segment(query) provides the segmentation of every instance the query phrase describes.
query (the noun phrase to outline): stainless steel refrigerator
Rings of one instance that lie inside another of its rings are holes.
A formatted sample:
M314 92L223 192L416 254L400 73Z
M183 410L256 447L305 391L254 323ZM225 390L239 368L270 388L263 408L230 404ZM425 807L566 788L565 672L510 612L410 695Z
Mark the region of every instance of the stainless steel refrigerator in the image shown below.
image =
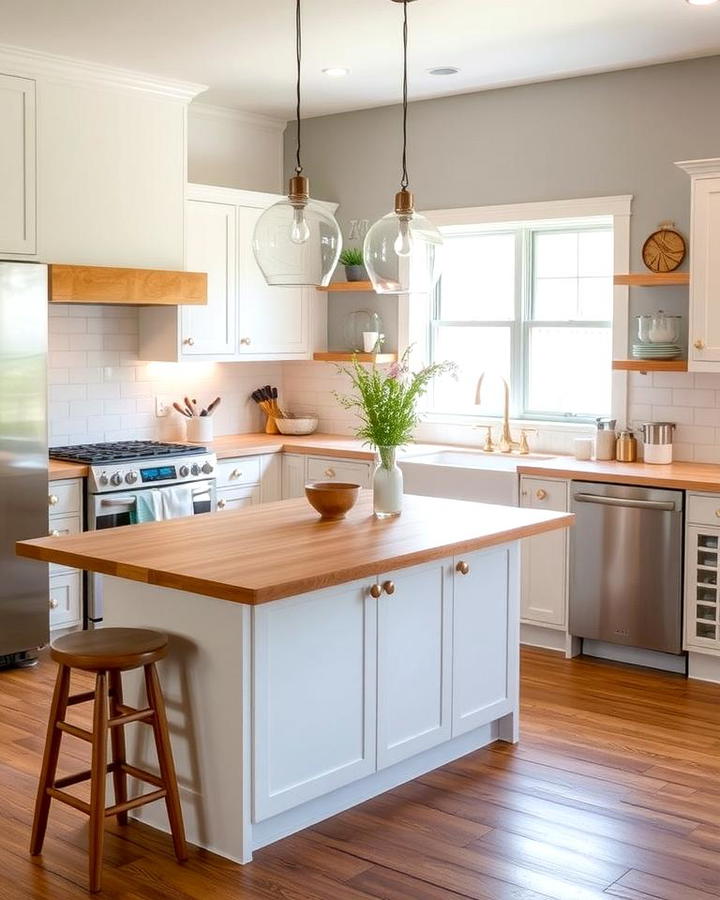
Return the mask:
M42 264L0 260L0 666L33 661L35 650L49 640L49 587L48 566L16 557L15 541L46 535L48 530L47 340L48 322L48 268Z

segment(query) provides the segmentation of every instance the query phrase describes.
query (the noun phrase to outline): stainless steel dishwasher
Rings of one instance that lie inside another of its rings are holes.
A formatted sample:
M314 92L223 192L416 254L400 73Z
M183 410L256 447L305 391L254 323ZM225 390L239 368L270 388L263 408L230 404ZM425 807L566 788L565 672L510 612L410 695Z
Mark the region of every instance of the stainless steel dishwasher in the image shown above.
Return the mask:
M570 633L578 637L677 654L682 652L683 491L573 481L571 485L571 510L576 516L575 528L571 529L569 620Z

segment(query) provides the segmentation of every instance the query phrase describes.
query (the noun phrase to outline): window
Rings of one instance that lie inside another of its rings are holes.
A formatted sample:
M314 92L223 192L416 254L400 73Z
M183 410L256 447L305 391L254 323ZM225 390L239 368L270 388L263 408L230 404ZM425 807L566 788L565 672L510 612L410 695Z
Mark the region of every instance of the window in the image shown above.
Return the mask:
M436 382L430 402L437 413L500 415L503 408L502 382L492 375L502 376L511 387L511 415L516 418L586 421L611 412L612 313L613 305L613 229L608 218L581 222L528 223L474 228L445 234L443 273L432 303L430 350L434 360L452 359L459 364L459 380L445 378ZM480 408L475 406L475 390L479 374L486 371Z

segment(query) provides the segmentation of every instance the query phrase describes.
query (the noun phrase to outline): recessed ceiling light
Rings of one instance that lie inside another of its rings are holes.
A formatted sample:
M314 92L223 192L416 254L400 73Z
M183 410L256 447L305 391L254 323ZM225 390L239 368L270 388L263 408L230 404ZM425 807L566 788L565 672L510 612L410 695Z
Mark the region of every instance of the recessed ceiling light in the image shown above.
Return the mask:
M340 78L349 75L350 69L346 67L339 67L330 67L322 69L322 73L331 78Z
M428 69L428 74L435 76L447 76L456 74L460 71L458 67L450 66L442 66Z
M690 5L703 6L707 6L712 5L719 0L686 0Z

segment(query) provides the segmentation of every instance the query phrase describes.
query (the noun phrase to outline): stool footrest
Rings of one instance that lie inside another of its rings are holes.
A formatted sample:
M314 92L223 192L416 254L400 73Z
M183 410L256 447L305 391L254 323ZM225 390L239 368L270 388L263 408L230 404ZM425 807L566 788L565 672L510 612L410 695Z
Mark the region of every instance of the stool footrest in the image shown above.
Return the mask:
M163 788L128 800L120 803L117 803L105 810L105 816L108 817L114 816L119 814L166 797L167 795L167 790Z
M90 814L90 804L66 792L53 787L47 788L47 794L52 798L60 801L88 815Z
M89 731L64 721L60 721L56 723L56 727L60 730L85 741L92 743L93 739L93 734Z
M118 767L121 771L133 778L140 780L159 788L164 788L165 785L161 777L127 763L121 763Z
M92 770L87 770L54 780L53 787L58 789L77 784L89 780L92 776ZM117 767L115 763L109 763L106 770L108 774L114 771Z
M154 711L149 707L142 709L135 709L124 705L119 707L121 714L108 719L108 727L112 728L138 721L146 721L150 719L154 716Z
M67 705L70 706L94 700L95 696L95 691L88 691L74 695L73 695L68 698Z

